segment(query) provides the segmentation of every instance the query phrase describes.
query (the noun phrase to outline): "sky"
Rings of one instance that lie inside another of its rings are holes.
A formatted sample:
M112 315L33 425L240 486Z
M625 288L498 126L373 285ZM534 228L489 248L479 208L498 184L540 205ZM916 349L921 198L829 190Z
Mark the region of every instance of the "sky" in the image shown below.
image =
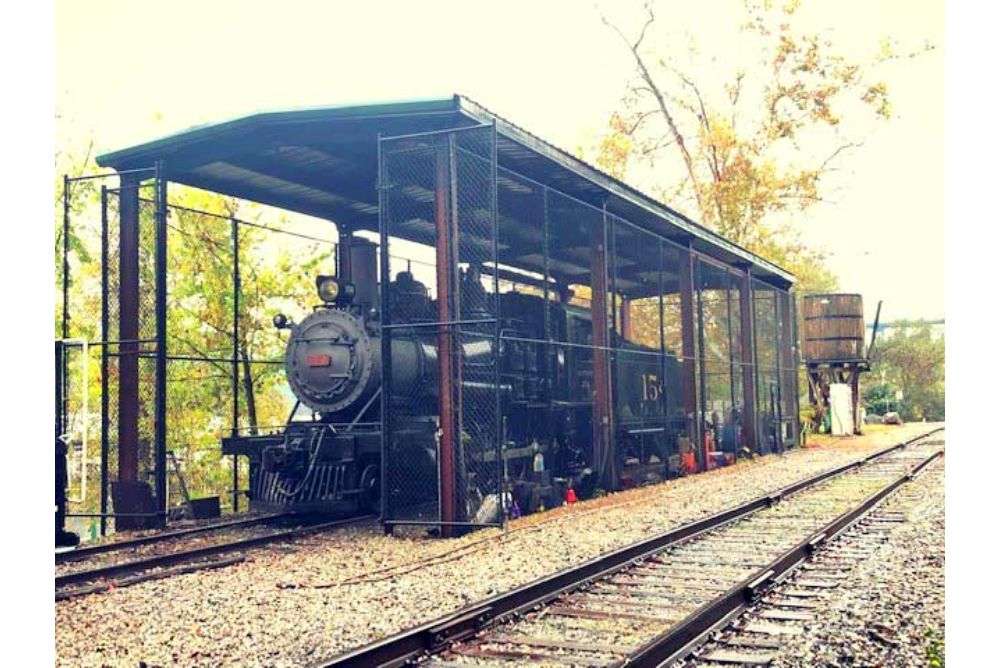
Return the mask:
M507 2L313 2L289 0L280 3L174 0L168 3L58 0L56 7L56 93L58 145L77 145L92 137L100 151L124 147L199 124L224 120L262 110L463 94L568 151L593 141L618 103L634 68L620 40L604 26L592 1ZM932 42L937 49L883 71L893 103L894 119L865 134L865 142L835 176L833 201L813 208L795 222L808 242L825 250L843 291L863 293L869 322L881 298L883 320L944 317L944 4L895 0L806 0L801 13L811 26L829 35L846 55L862 57L873 53L884 35L910 47ZM660 24L683 28L702 44L727 44L728 31L740 15L740 0L706 0L700 3L663 1L656 4ZM640 5L604 3L613 19L632 26L640 18Z

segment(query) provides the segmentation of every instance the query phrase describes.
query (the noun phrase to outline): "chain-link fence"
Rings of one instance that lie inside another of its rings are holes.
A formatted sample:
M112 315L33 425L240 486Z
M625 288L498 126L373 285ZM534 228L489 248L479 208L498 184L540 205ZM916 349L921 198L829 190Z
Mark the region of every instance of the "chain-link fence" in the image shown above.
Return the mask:
M105 299L111 290L118 294L119 274L117 225L108 225L109 219L117 222L119 191L108 189L102 178L65 179L61 229L57 237L57 252L62 256L57 263L57 338L64 341L62 361L62 411L63 439L68 442L68 469L69 529L85 537L93 537L115 526L109 516L111 482L118 479L117 424L117 398L123 367L137 402L131 416L139 437L132 465L140 476L148 476L155 466L152 460L153 423L151 398L156 370L144 357L155 336L155 318L151 290L152 268L142 269L143 264L152 265L154 217L152 207L142 207L136 212L139 222L135 241L140 259L132 274L141 287L133 301L136 329L124 344L118 334L118 300ZM143 289L150 293L143 299ZM151 190L148 184L140 189Z
M798 364L795 339L794 313L791 306L792 295L755 280L753 284L754 328L756 359L756 379L758 438L763 452L777 452L795 444L798 436Z
M751 451L774 452L794 443L797 407L794 305L791 293L752 277L750 269L719 261L607 209L600 194L578 192L574 196L498 165L495 127L482 126L379 140L380 286L378 313L381 353L382 513L389 524L489 525L570 499L726 464ZM80 447L70 450L70 494L75 515L114 516L113 484L128 479L166 490L152 510L183 507L193 499L217 498L223 509L238 509L251 482L247 462L220 454L222 438L278 433L302 410L286 382L283 356L287 337L271 324L277 312L299 322L316 303L315 278L337 267L335 226L325 221L245 219L235 201L177 186L161 207L155 180L136 187L86 191L89 204L68 199L58 266L57 337L89 342L85 366L83 345L67 347L63 420ZM163 323L157 323L157 287L164 290ZM158 263L158 232L163 232L163 268ZM84 494L82 471L97 482Z
M485 496L482 488L499 489L499 505L509 515L562 503L566 497L631 486L730 463L740 456L785 447L793 424L793 342L784 310L789 294L752 278L747 268L728 265L640 227L596 205L499 166L492 185L485 170L475 175L475 151L462 151L459 138L482 130L385 139L381 143L382 240L386 250L404 247L412 256L438 260L421 275L392 266L381 276L386 285L383 320L386 383L385 519L391 523L467 521ZM500 486L469 483L487 477L469 469L469 455L495 425L499 430ZM479 198L496 190L496 262L490 260L488 201ZM473 390L496 394L500 410L491 415L484 400L475 402ZM499 329L495 352L485 344L494 319ZM448 503L461 510L450 517L443 512ZM499 381L486 382L494 367Z
M380 141L380 180L382 267L383 454L383 519L392 524L429 523L446 527L497 524L502 520L502 484L499 418L499 391L496 248L494 128L483 127ZM396 272L390 257L408 252L424 254L421 275L415 275L411 265ZM424 246L421 250L406 246L404 240Z
M311 225L284 221L277 227L226 215L221 197L178 188L172 196L224 210L213 212L173 203L163 208L166 225L165 458L156 456L157 331L156 322L156 245L157 205L154 180L129 188L77 187L71 179L58 241L56 319L57 337L71 342L65 346L62 421L70 445L68 465L69 528L88 538L112 529L138 524L166 508L180 511L193 500L219 498L222 509L237 509L248 484L248 462L221 456L220 440L228 435L271 433L284 427L296 403L283 378L284 340L271 321L276 312L302 316L316 300L312 291L315 272L333 268L337 249L332 225L318 221ZM153 496L136 512L134 498L125 501L133 512L115 511L115 484L125 479L144 484ZM128 239L135 247L122 249L123 208L132 205L135 232ZM156 478L162 470L167 500L162 506L155 498ZM88 360L86 380L83 369L84 350Z

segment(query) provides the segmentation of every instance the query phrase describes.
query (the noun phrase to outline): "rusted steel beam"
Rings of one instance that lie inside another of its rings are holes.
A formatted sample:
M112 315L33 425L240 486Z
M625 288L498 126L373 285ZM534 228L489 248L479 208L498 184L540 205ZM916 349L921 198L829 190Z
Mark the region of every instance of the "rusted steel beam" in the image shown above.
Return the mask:
M443 324L438 327L438 367L440 436L439 455L441 521L447 523L456 522L455 486L456 480L454 467L455 421L452 334L450 327ZM438 319L440 323L449 323L456 319L456 312L452 310L453 287L451 279L453 270L452 264L450 210L450 164L447 137L435 149L435 181L434 208L436 239L436 276ZM446 524L442 528L442 535L449 536L454 529Z
M139 303L140 286L139 275L140 240L139 231L139 174L126 174L121 177L119 216L119 340L124 342L120 344L118 407L118 480L122 482L134 482L138 480L139 457L139 374L138 353L141 344L137 343L140 338ZM115 508L116 512L137 512L138 508Z
M593 353L594 408L593 413L593 458L592 465L597 473L600 484L612 489L616 487L615 457L612 451L613 415L611 401L609 353L607 263L607 220L604 216L600 230L595 230L591 238L591 310Z
M701 421L698 414L699 401L698 384L696 378L697 367L696 360L696 315L694 291L694 268L695 256L689 247L686 254L681 252L679 271L679 279L681 310L683 369L682 404L688 420L688 436L696 453L701 451Z
M756 364L755 360L753 304L752 300L753 296L750 267L746 265L742 273L739 292L740 302L740 319L742 380L743 414L743 423L742 427L744 444L752 451L756 451L757 443L757 408L755 374Z

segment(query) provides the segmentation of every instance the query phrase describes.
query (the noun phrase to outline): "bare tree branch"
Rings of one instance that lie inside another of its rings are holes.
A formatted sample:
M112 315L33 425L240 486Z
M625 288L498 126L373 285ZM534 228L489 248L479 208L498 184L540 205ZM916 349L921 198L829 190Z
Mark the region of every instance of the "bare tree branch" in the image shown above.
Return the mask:
M742 89L742 83L745 76L745 72L741 71L737 73L734 86L730 93L731 109L731 125L735 133L737 126L737 109Z
M649 27L656 20L651 4L646 4L647 18L636 41L631 43L619 27L613 24L602 14L601 18L603 23L617 33L630 50L638 68L642 79L656 100L661 113L668 125L681 152L686 167L693 186L698 206L704 216L704 208L693 158L685 143L684 139L668 106L664 95L655 82L639 49Z
M641 149L641 155L645 157L670 146L676 143L672 137L664 137L664 138L652 145Z
M844 151L853 148L861 148L865 142L861 141L855 142L847 142L841 145L830 154L819 166L818 170L822 172L830 171L829 164L840 154Z

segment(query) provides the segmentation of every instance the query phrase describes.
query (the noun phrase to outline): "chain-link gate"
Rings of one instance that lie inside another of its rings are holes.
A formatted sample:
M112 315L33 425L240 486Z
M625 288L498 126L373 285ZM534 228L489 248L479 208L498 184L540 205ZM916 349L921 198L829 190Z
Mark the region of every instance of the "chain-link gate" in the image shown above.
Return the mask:
M379 140L382 308L383 430L383 520L388 524L439 524L447 534L451 527L494 525L503 522L503 485L499 414L500 410L496 195L495 126L489 125ZM423 245L423 254L435 264L420 276L389 261L403 240Z

